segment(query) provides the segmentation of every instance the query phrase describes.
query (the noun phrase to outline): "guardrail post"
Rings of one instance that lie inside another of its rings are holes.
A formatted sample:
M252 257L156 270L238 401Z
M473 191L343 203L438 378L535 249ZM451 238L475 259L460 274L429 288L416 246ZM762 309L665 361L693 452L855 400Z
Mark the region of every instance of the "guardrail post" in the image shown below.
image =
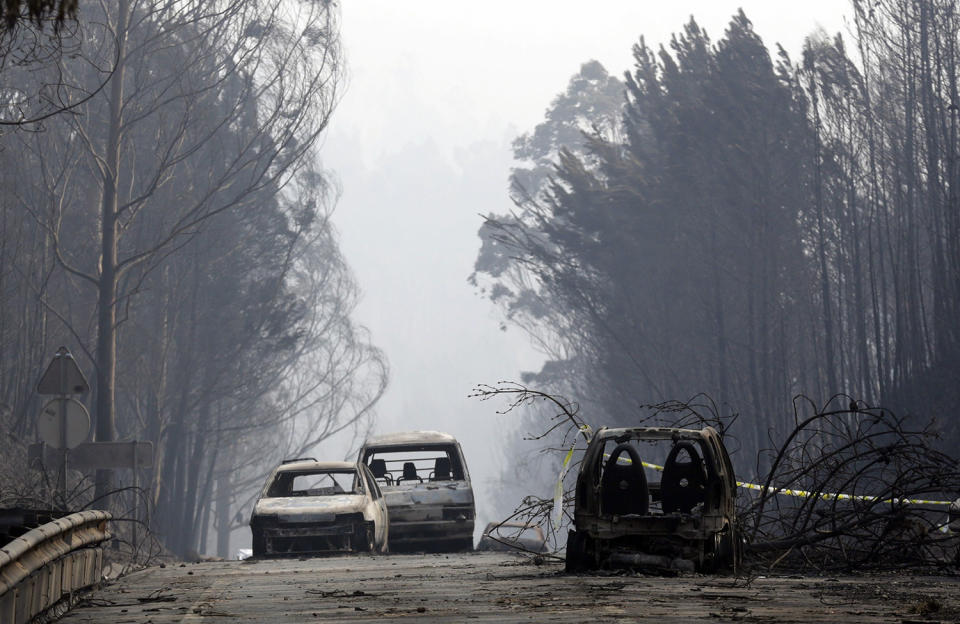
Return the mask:
M15 617L17 596L17 590L15 589L0 596L0 622L13 622Z

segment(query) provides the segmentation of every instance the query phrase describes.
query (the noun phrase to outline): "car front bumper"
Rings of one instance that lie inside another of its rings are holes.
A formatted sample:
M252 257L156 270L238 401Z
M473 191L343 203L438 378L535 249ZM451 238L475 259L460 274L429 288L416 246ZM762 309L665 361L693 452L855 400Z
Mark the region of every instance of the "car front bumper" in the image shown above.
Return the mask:
M286 523L266 522L257 526L263 535L264 545L264 554L269 555L319 554L362 551L367 549L374 522L365 521L361 518L325 523Z

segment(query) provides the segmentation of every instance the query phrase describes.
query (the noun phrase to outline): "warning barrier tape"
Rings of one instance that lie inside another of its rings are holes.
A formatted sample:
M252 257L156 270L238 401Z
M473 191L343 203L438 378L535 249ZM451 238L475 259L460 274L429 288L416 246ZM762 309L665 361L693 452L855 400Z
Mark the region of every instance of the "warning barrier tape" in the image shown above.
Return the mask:
M796 489L783 489L770 486L765 489L769 494L775 494L807 498L816 497L822 500L853 500L884 503L891 502L896 504L937 505L949 506L953 501L943 501L919 499L883 499L879 497L866 495L855 495L839 493L817 493ZM763 491L765 486L753 483L737 481L737 486L746 489ZM646 462L641 462L644 467L662 472L663 466ZM618 462L631 463L629 458L618 457ZM605 452L604 457L609 458L609 454Z
M553 501L553 513L552 522L554 530L558 530L562 521L563 509L563 482L571 464L577 441L575 438L574 441L566 455L562 465L558 480L555 486ZM579 431L588 441L592 431L589 425L584 424L579 427Z

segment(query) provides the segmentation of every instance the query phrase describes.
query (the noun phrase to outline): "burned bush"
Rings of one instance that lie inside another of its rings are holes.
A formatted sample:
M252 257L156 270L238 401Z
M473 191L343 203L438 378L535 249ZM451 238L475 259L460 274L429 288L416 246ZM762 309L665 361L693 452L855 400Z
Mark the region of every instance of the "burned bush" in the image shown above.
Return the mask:
M837 396L821 409L803 396L795 400L795 426L778 445L761 453L758 465L768 465L761 487L741 492L741 515L748 545L748 554L755 564L829 570L891 569L906 566L956 566L957 537L948 530L948 506L960 490L960 474L956 460L935 448L936 437L932 426L915 427L885 409L866 406L845 396Z

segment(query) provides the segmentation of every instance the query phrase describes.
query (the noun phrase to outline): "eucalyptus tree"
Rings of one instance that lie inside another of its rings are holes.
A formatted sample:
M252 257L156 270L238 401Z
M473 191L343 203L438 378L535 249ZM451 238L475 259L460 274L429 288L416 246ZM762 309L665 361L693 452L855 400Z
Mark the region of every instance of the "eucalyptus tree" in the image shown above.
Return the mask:
M23 138L24 145L42 165L41 183L50 200L46 207L33 209L46 230L60 268L96 293L96 439L113 440L116 436L117 327L143 279L194 238L217 216L231 212L260 210L263 202L297 190L296 174L315 157L315 145L336 103L341 70L336 8L329 2L267 0L181 1L120 0L111 4L83 6L78 20L84 25L81 53L58 69L94 83L108 75L107 86L82 105L78 114L50 119L47 132ZM73 219L96 228L82 237L65 226ZM107 473L98 477L99 495L109 487Z
M956 429L947 415L960 397L954 380L960 367L960 341L955 320L960 312L960 242L957 121L959 98L956 78L960 55L957 45L960 21L955 3L941 0L919 3L895 0L868 3L853 1L856 49L863 79L861 161L864 172L859 187L868 245L867 262L871 319L870 341L876 361L878 383L883 402L902 412L940 419L946 439L956 441Z
M550 361L537 375L537 381L558 390L562 387L585 400L591 386L583 381L591 374L581 353L589 342L589 334L578 332L579 322L572 317L572 310L564 304L549 277L532 265L517 261L513 251L518 247L538 248L543 255L560 251L549 239L548 229L552 218L549 199L558 174L557 163L561 152L576 154L592 165L596 164L590 146L597 136L613 141L620 137L622 115L625 99L623 82L608 73L600 62L592 60L582 64L578 72L571 77L565 90L553 99L541 122L531 132L518 136L513 142L513 153L517 164L509 174L509 195L516 208L508 214L490 214L478 233L483 243L469 281L503 309L508 320L522 328L548 356Z
M591 132L581 144L556 149L553 174L535 192L519 196L517 214L489 219L477 269L494 278L491 295L506 302L508 315L516 315L566 348L566 365L573 367L610 421L628 423L644 404L708 393L725 409L759 413L788 404L804 362L810 362L801 314L806 273L799 220L808 187L803 166L809 139L802 107L783 58L776 64L742 12L715 45L693 20L665 47L655 52L642 41L634 48L635 70L626 76L622 122L615 133ZM754 447L764 442L765 416L747 442ZM597 129L606 126L603 112L594 117ZM589 95L578 109L594 111ZM542 379L563 363L551 362Z

